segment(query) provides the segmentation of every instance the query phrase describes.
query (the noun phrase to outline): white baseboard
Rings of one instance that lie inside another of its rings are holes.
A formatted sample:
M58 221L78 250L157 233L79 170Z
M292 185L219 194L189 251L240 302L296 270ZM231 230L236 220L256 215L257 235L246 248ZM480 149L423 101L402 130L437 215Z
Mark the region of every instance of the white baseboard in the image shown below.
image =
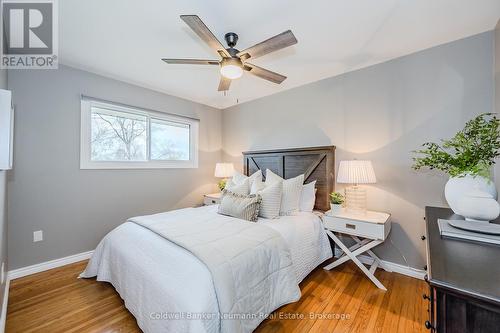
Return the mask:
M90 251L81 253L41 263L13 270L8 272L8 279L12 280L15 279L48 270L66 265L80 261L82 261L90 258L93 252L94 251Z
M0 332L3 333L5 332L6 319L8 302L9 289L10 283L10 281L7 277L5 284L3 300L2 305L2 309L0 319Z
M8 302L9 289L11 280L59 267L80 261L85 260L90 258L93 252L94 251L89 251L81 253L33 265L13 270L8 272L6 279L1 315L0 316L0 333L4 333L6 321Z
M422 270L410 267L383 260L380 261L394 272L404 275L423 280L426 273L424 270ZM363 264L372 265L373 259L366 255L361 255L357 257ZM343 253L340 249L336 248L335 251L335 257L340 257Z
M81 253L33 265L9 271L7 276L0 320L0 333L4 333L6 319L8 300L10 281L11 280L59 267L88 259L92 256L93 251L89 251ZM425 271L387 261L382 260L382 263L392 270L394 272L415 278L423 280L426 273ZM362 255L357 257L363 264L371 264L374 260L368 256ZM341 255L342 251L338 249L335 249L335 256L337 257Z
M8 276L7 281L37 273L88 259L92 256L93 251L89 251L62 258L56 259L38 264L17 269L8 272ZM412 277L423 280L426 273L425 271L383 260L381 261L394 272L395 272ZM362 255L358 257L361 262L370 265L374 260L368 256ZM339 249L335 249L335 256L339 257L343 252Z

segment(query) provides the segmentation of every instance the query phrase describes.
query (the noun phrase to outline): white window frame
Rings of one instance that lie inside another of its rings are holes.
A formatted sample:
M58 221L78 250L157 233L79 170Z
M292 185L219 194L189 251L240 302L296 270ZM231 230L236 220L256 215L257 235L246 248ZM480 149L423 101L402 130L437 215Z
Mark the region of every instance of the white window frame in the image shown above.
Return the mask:
M173 168L198 168L199 127L199 120L192 118L169 114L161 112L134 107L112 102L103 101L82 96L81 101L81 117L80 140L80 169L150 169ZM97 107L144 116L148 117L147 124L148 128L147 149L147 160L143 161L93 161L91 158L91 113L92 107ZM151 118L190 125L190 156L189 160L150 160L150 134Z

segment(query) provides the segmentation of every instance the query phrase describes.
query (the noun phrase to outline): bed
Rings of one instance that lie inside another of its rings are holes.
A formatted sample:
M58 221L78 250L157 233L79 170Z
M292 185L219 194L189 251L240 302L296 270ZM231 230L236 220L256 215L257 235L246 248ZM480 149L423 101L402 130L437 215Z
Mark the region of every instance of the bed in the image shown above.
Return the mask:
M113 230L98 245L86 269L79 277L85 278L96 277L100 281L110 282L121 296L127 308L136 318L139 326L144 332L250 332L275 309L300 298L298 284L317 266L333 255L320 218L316 213L302 212L277 219L259 219L256 224L218 214L216 205L196 208L189 208L131 219ZM305 173L305 183L317 180L316 210L326 210L328 205L328 194L333 188L334 146L244 153L244 171L248 175L260 169L264 172L269 169L285 178L290 178ZM176 234L173 238L166 238L163 231L169 235ZM172 226L166 231L157 226Z

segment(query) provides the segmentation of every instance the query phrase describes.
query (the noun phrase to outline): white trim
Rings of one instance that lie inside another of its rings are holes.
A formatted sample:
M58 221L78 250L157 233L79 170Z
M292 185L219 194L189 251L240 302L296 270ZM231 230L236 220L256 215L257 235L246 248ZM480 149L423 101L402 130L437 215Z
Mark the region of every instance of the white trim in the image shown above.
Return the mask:
M8 272L5 285L1 316L0 317L0 333L4 333L7 313L9 289L11 280L59 267L88 259L92 256L93 251L90 251L81 253L29 266L10 271ZM381 260L382 263L394 272L422 280L424 279L425 271L387 261ZM370 256L362 255L357 257L363 264L370 264L374 261ZM342 253L342 250L335 248L335 257L340 257Z
M11 105L12 105L12 94L10 90L0 89L0 160L0 170L11 170L13 163L13 145L14 123L14 110Z
M198 119L151 110L143 109L118 103L104 101L82 96L81 101L80 134L80 169L147 169L170 168L198 168L199 130L199 121ZM142 161L91 161L91 109L93 106L113 111L127 113L142 116L147 118L147 152L146 160ZM184 124L189 126L189 132L190 136L189 141L189 160L151 160L149 151L150 147L150 137L149 130L151 119L155 119Z
M4 332L8 302L8 298L10 282L11 280L59 267L88 259L92 256L93 251L90 251L81 253L29 266L10 271L8 273L4 291L4 295L1 315L0 320L0 333ZM382 263L394 272L422 280L424 279L425 271L387 261L381 260ZM373 260L370 256L362 255L357 257L362 263L370 265L373 261ZM338 257L342 254L341 250L335 248L335 256Z
M62 258L56 259L25 267L9 271L8 275L8 279L11 280L19 278L41 272L55 268L81 261L88 259L92 256L93 251L85 252L69 256Z
M10 279L7 278L5 284L3 300L2 305L2 309L0 319L0 333L4 333L5 332L6 318L7 314L8 300L10 283Z
M103 99L98 98L81 94L81 100L86 100L98 102L106 104L110 104L120 106L124 108L137 110L143 112L150 112L154 114L157 114L166 115L179 118L179 120L186 119L190 119L196 121L200 121L200 119L195 117L191 117L183 115L172 113L150 109L142 107L133 106L128 104L120 103L115 101Z
M7 312L10 283L11 280L19 278L48 270L70 264L88 259L93 255L93 251L90 251L81 253L33 265L25 267L10 271L7 274L4 291L4 296L2 305L2 309L0 317L0 333L4 333L5 329Z
M89 259L92 255L94 251L89 251L81 253L33 265L13 270L8 272L7 280L11 280L59 267L80 261ZM395 272L408 276L423 280L426 273L425 271L383 260L381 260L382 263ZM362 255L357 257L365 264L372 264L373 259L364 255ZM341 250L335 248L335 256L338 257L342 254Z
M7 277L7 281L30 275L77 262L89 259L93 255L93 250L49 261L9 271ZM383 260L381 260L382 263L395 272L408 276L423 280L426 273L425 271ZM373 259L364 255L358 256L358 257L363 264L372 264ZM338 249L335 249L335 257L340 257L342 251Z
M423 280L426 273L424 270L417 269L412 267L402 265L395 263L389 261L381 260L382 264L386 266L394 272L404 275ZM357 257L363 264L371 265L374 260L370 257L365 255L361 255ZM342 254L342 250L335 248L335 257L340 257Z

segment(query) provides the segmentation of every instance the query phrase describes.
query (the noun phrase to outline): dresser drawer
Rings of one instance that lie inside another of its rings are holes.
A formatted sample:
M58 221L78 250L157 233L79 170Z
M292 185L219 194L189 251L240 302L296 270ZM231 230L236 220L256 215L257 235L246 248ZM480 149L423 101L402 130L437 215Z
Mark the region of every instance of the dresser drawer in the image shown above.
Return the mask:
M324 227L332 231L373 239L385 240L390 231L391 225L389 218L385 223L375 223L349 219L330 216L325 216L324 221Z

